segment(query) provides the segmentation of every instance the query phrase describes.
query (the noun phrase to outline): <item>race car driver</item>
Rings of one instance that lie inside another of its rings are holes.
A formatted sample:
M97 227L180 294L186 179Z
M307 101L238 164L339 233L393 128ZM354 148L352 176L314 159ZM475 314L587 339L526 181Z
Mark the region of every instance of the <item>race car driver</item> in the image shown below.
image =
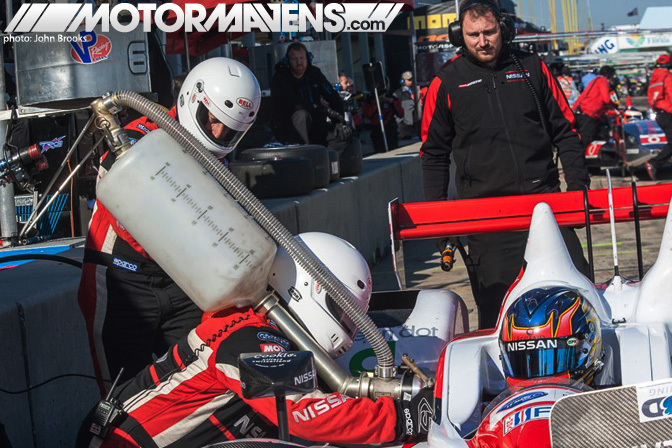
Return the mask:
M239 354L250 352L282 352L292 349L292 344L273 322L251 308L226 308L208 318L133 379L114 391L114 396L122 403L124 413L104 440L89 434L90 420L83 424L77 446L116 447L202 447L212 443L248 437L277 438L275 401L273 397L250 400L243 398L238 363ZM427 432L428 428L420 422L429 422L428 416L419 417L421 410L433 409L431 389L424 389L409 401L398 402L389 397L382 397L375 401L365 398L354 399L339 393L316 392L306 395L287 396L290 434L305 440L349 444L384 443L416 436ZM284 249L279 248L269 275L269 284L281 298L291 313L333 358L343 353L352 343L357 328L306 271L295 263ZM305 233L298 237L353 294L359 306L367 310L371 291L371 277L366 261L354 247L339 238L324 233Z
M524 293L514 301L505 314L503 326L499 338L503 369L509 389L488 406L489 411L472 439L467 441L470 448L498 448L506 446L551 448L548 421L552 404L559 398L586 390L603 364L602 338L600 320L594 308L579 290L564 285L535 288Z
M153 355L160 355L197 325L201 320L202 312L122 226L101 203L97 201L87 234L83 270L78 292L78 301L85 320L95 373L98 378L113 379L124 368L122 380L131 378L153 360ZM261 97L259 84L251 71L241 63L228 58L211 58L197 65L189 74L182 85L176 106L169 112L189 131L218 158L222 158L231 151L255 120ZM146 117L142 117L125 127L131 141L136 141L158 127ZM115 153L108 152L102 155L98 179L104 176L115 161ZM106 386L99 381L102 395ZM238 97L247 100L241 107Z

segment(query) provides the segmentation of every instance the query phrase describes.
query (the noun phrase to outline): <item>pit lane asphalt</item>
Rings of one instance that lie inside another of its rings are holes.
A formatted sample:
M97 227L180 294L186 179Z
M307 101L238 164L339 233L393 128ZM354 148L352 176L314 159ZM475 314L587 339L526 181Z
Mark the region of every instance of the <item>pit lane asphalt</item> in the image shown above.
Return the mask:
M477 312L464 264L459 255L453 270L447 273L441 270L439 264L439 254L434 245L433 239L404 242L404 251L408 289L449 289L461 296L468 308L470 330L477 330ZM593 242L593 249L596 283L603 283L608 281L614 276L613 257L609 224L591 226ZM634 223L616 223L616 230L620 276L638 281L638 273L635 228ZM642 251L645 274L657 258L664 227L665 220L641 221ZM373 291L399 290L392 266L392 255L387 255L378 263L371 266L373 286ZM668 182L672 182L672 165L668 165L659 173L657 182L650 181L645 171L639 172L634 178L639 186ZM610 168L613 188L630 186L631 179L630 175L622 176L620 168ZM604 171L591 177L591 189L600 189L607 188L607 179ZM587 257L585 229L577 231Z

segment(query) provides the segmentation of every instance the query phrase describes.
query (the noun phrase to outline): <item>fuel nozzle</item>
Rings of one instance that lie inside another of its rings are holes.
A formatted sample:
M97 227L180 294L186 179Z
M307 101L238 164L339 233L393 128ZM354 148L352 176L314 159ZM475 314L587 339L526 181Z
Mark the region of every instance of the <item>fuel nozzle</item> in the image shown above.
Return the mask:
M94 126L99 129L104 133L107 144L115 154L117 158L124 154L132 145L128 136L119 121L117 115L122 109L117 103L115 96L111 93L107 93L91 103L91 108L95 116Z

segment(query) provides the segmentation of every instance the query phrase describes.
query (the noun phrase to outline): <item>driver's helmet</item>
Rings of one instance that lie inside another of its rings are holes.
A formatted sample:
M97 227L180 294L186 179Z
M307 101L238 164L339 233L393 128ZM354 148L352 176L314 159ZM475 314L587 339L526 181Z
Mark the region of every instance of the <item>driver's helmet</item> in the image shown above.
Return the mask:
M499 340L501 350L504 372L510 385L525 379L548 377L562 377L589 383L602 364L602 342L600 321L596 311L586 298L576 289L566 286L549 286L536 288L524 293L513 302L506 312Z
M191 70L184 81L177 100L177 111L179 122L217 157L222 158L234 149L236 145L255 120L261 101L261 93L259 83L250 69L236 60L220 57L204 60ZM217 139L208 129L209 111L224 125L224 132Z
M643 120L643 116L642 112L635 109L628 109L624 111L625 121L628 122L634 121Z
M353 322L327 293L322 285L311 277L305 269L295 262L284 248L279 247L269 274L269 284L284 301L290 312L328 353L333 358L340 356L352 346L357 329ZM351 244L335 236L317 232L301 233L296 239L307 247L350 291L361 308L367 311L372 290L371 275L366 260Z

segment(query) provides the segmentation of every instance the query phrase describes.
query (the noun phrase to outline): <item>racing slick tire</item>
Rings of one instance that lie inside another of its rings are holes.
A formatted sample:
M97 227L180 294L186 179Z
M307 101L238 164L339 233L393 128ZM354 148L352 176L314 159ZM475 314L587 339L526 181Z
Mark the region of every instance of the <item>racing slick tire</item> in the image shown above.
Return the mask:
M229 164L230 171L258 198L262 199L305 195L312 192L314 183L314 173L313 164L310 159L301 157L290 158L248 161L234 161Z
M359 138L353 136L350 143L346 148L340 158L340 173L341 177L354 176L361 172L363 164L363 159L361 142Z
M257 148L247 149L238 155L238 160L246 162L254 161L293 158L307 158L312 161L314 172L313 180L314 180L313 188L321 188L325 186L330 182L331 172L328 149L320 145L290 145L288 146L266 148ZM291 178L296 176L289 176Z

